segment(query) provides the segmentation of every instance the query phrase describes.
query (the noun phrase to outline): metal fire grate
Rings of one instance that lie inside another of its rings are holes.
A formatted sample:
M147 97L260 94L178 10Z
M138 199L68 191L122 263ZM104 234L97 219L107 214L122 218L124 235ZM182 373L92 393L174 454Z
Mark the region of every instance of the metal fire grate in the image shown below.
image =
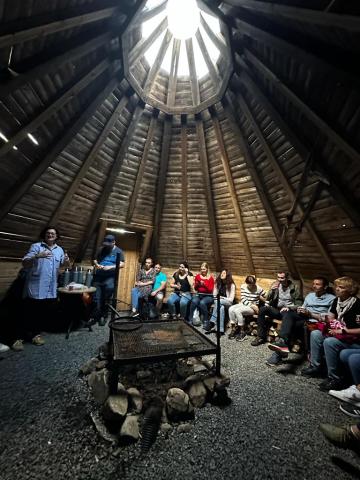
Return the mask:
M193 327L182 320L174 321L163 320L159 321L149 321L142 323L135 323L134 320L128 322L120 321L116 321L111 323L113 350L113 360L122 363L131 363L139 361L154 361L172 358L207 355L208 354L215 354L217 350L216 344Z

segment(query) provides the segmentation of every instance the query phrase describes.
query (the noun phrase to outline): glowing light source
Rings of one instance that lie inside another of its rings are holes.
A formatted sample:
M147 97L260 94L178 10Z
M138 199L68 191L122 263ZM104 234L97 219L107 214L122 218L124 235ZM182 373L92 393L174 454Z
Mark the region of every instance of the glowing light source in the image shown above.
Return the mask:
M7 143L8 142L8 138L1 132L0 133L0 138L6 142Z
M187 39L195 35L200 23L200 12L195 0L168 0L167 9L168 22L169 28L175 38L183 40Z
M27 135L30 140L36 145L40 145L39 144L35 137L30 133L27 134Z

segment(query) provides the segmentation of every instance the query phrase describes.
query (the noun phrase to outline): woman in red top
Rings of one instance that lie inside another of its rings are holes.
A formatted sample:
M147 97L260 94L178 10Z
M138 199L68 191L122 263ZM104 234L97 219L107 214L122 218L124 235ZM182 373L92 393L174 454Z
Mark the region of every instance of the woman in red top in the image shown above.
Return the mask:
M190 308L190 317L189 319L190 323L193 323L193 315L196 308L198 308L203 315L203 327L206 332L210 330L208 314L208 307L212 304L214 300L213 295L214 284L214 280L213 276L209 273L209 269L208 265L205 261L200 268L200 272L195 277L194 284L194 288L197 293L193 296Z

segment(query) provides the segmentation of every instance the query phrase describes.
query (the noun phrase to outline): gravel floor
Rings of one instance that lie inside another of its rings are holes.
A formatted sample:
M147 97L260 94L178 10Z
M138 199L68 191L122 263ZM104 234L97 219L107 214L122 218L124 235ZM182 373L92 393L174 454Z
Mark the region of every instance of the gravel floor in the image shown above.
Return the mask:
M138 445L120 449L111 446L99 438L89 417L88 393L84 381L77 376L79 367L96 352L97 347L108 337L107 328L95 327L94 332L81 331L73 332L67 342L62 334L46 335L46 344L42 347L27 345L22 353L9 352L1 355L0 436L0 479L61 479L85 480L124 479L235 479L241 477L249 479L349 479L358 478L335 464L342 459L356 467L360 473L360 458L351 452L334 448L325 441L317 427L321 421L339 424L352 422L339 411L336 400L318 390L316 380L308 380L293 374L284 374L263 364L270 353L266 346L250 347L250 338L240 343L223 338L223 370L232 378L229 393L233 401L232 405L224 409L210 406L198 411L190 433L178 433L175 429L166 434L160 434L150 453L140 458Z

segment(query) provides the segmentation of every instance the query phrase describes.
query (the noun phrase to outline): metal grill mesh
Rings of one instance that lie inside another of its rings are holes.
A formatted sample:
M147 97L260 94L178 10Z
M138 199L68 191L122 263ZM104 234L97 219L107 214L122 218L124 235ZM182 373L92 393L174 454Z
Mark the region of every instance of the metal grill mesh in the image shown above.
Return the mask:
M216 352L216 345L210 340L185 322L181 321L163 321L143 322L138 329L134 329L134 322L122 322L118 324L121 330L113 329L113 356L114 360L144 359L151 357L162 358L172 355L185 356L183 357L214 353Z

